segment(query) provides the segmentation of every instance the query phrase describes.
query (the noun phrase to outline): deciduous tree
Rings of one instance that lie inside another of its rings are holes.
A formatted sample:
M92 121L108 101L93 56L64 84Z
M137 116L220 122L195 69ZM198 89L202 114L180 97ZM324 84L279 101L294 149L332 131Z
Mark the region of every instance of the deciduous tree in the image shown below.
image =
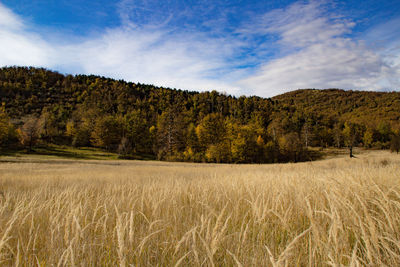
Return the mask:
M19 135L21 143L26 147L27 147L28 151L32 151L33 146L36 144L39 138L39 134L42 126L38 117L33 116L29 116L24 119L24 123L22 127L19 130Z

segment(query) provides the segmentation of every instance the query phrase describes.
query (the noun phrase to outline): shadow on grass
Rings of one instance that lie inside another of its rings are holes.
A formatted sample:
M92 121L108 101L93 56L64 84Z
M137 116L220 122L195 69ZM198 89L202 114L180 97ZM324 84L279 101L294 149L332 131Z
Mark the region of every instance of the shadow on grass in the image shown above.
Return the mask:
M51 156L56 157L70 159L117 159L116 155L102 151L91 148L78 148L80 149L67 147L47 146L38 146L29 151L30 150L24 149L13 149L1 150L0 153L1 156L8 156L19 157L25 155Z
M40 155L53 156L65 158L74 159L94 159L93 155L88 154L84 154L76 152L69 151L57 148L51 147L47 147L45 148L38 148L31 151L27 152L27 154Z
M317 150L307 150L307 154L308 160L306 161L314 161L322 159L325 157L325 153L322 152Z
M54 157L62 159L81 160L115 160L119 159L130 160L155 160L154 156L149 154L131 155L122 156L115 153L108 152L95 148L88 147L76 148L68 146L46 145L48 146L43 145L41 146L36 146L30 152L26 149L16 149L0 150L0 156L7 156L19 158L25 156L43 156L43 160L46 157ZM0 161L4 162L4 159Z
M11 149L0 149L0 156L18 156L21 152L23 150Z
M154 155L146 154L134 155L128 154L130 155L118 155L118 159L133 160L142 160L147 161L152 160L156 160L156 157Z

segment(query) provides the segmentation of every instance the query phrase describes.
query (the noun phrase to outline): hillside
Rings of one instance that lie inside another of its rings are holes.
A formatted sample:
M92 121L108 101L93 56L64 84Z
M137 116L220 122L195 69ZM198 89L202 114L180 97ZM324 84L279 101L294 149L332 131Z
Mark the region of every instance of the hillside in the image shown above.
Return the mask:
M394 124L398 124L400 117L400 92L381 92L359 91L348 91L337 89L329 89L323 90L309 89L307 90L298 90L283 94L272 98L274 101L278 102L280 106L287 105L293 105L298 109L304 110L304 112L312 114L317 114L322 117L337 117L343 120L366 124L371 126L377 121L387 121Z
M3 104L0 116L0 143L1 147L18 146L32 150L36 145L57 144L98 147L110 151L116 151L123 157L133 158L144 155L164 160L220 162L277 162L311 160L313 156L307 148L314 146L336 147L357 146L389 148L391 139L397 141L400 113L400 93L384 93L336 90L298 90L268 99L257 97L235 97L215 92L193 92L133 83L91 75L66 75L40 68L24 67L0 68L0 97Z

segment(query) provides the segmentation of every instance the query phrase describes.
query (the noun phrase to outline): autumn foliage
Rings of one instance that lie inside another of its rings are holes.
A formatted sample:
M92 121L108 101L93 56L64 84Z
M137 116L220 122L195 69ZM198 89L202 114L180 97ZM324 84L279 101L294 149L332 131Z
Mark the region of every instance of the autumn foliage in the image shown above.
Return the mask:
M346 91L336 89L322 90L299 90L267 99L259 97L236 97L212 91L199 93L139 84L90 75L64 75L44 69L28 67L8 67L0 69L0 95L3 106L0 118L0 142L3 147L12 145L16 135L12 136L13 129L19 129L19 144L30 150L37 144L58 144L78 146L93 146L120 153L121 157L142 157L176 161L253 163L294 162L314 159L309 152L310 147L362 147L396 150L397 138L400 127L400 93L389 93Z

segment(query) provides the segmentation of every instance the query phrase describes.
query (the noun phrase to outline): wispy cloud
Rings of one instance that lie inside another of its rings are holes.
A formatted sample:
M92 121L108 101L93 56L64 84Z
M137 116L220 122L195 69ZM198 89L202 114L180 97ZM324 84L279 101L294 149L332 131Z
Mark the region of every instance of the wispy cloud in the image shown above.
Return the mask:
M257 27L253 27L254 34L277 34L279 38L277 42L281 44L281 56L263 64L255 74L238 82L242 87L252 88L255 95L271 96L288 91L301 88L335 88L373 90L380 90L400 85L398 76L399 72L398 66L392 64L383 57L366 46L363 41L355 41L346 36L354 25L354 23L334 14L326 12L324 5L314 2L307 3L296 3L284 9L275 10L264 15L258 19Z
M238 46L237 42L221 38L210 37L200 32L176 32L160 27L153 27L149 25L139 27L128 23L116 28L108 29L104 32L78 42L66 44L66 41L58 42L51 42L49 38L32 33L22 19L17 16L4 6L0 5L0 25L5 26L0 28L0 65L24 65L43 66L51 68L56 67L62 71L77 73L90 73L125 79L131 81L192 90L224 90L230 93L235 93L240 89L231 82L232 74L229 70L226 59L230 57Z
M369 45L371 47L382 57L392 66L395 66L400 69L400 17L398 17L384 22L369 29L361 36Z
M261 96L271 96L298 88L335 88L380 90L387 88L399 88L399 51L397 45L385 46L378 51L371 48L370 42L350 39L354 23L329 11L325 2L295 3L283 9L276 9L264 14L243 20L240 28L232 29L228 21L229 10L214 21L210 9L221 9L211 5L200 10L208 19L194 23L199 27L188 27L179 24L195 19L196 12L184 5L173 4L175 10L168 5L168 1L154 13L148 1L123 0L119 6L121 26L109 28L86 37L64 36L58 32L49 32L49 28L44 29L27 22L0 3L0 66L11 65L29 65L46 67L69 73L81 73L102 75L125 80L191 90L218 90L237 95L244 94L253 94ZM380 31L378 27L370 36L377 35Z
M20 29L23 25L23 24L19 18L10 10L5 7L0 3L0 26L4 29Z
M85 73L95 73L135 81L179 88L195 90L214 89L234 91L238 89L230 83L227 63L225 59L234 53L236 45L220 39L213 39L201 34L192 34L172 33L162 30L153 30L139 29L127 27L123 28L110 30L95 39L87 41L78 45L74 44L67 49L69 53L75 55L75 64L81 66Z
M1 4L0 5L0 65L49 65L51 58L49 51L53 50L40 36L27 30L26 26L21 19L8 9Z

